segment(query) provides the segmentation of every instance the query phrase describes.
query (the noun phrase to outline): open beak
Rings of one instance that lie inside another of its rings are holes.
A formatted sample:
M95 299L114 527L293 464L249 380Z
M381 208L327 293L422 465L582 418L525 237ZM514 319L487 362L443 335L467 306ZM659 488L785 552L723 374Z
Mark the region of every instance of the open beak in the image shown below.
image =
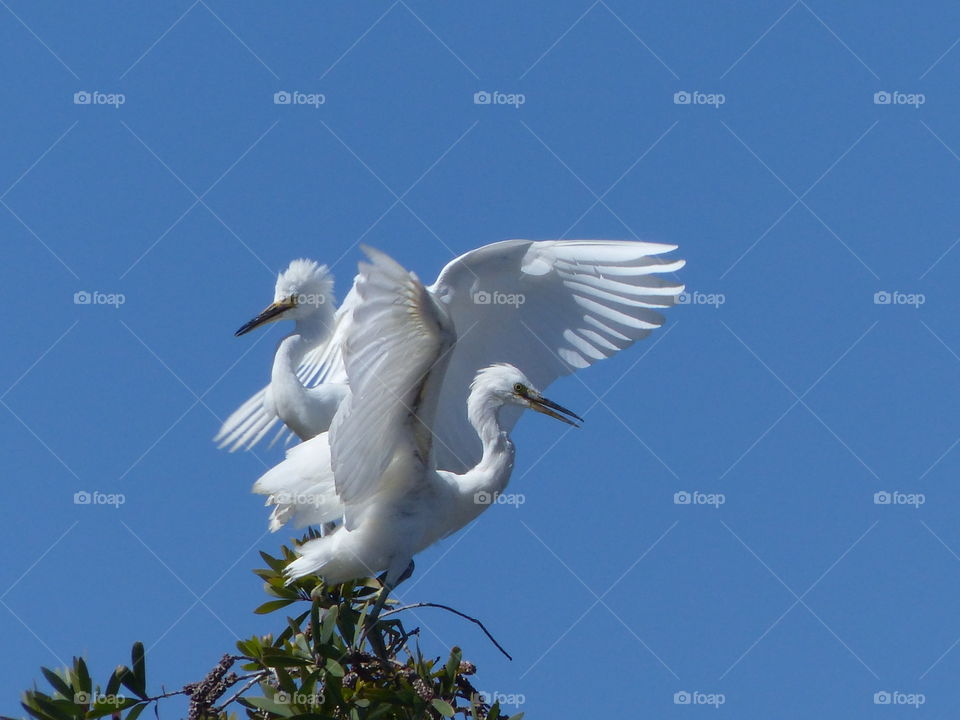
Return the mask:
M235 336L241 336L260 326L279 319L284 312L295 306L295 302L291 299L285 299L271 304L267 307L259 314L241 327L235 332Z
M556 403L542 396L535 396L531 395L527 397L531 409L554 418L575 427L581 426L564 415L570 416L583 423L583 419L571 411Z

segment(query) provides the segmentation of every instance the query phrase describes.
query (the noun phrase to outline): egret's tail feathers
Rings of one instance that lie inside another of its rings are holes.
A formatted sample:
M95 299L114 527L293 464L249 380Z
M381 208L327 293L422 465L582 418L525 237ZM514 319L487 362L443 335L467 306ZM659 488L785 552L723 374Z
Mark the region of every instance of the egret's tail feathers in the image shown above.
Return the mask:
M315 574L320 575L328 584L338 584L359 577L373 575L378 568L368 569L349 547L352 539L350 533L341 528L327 536L310 540L296 549L300 556L286 567L284 573L290 581L308 575Z
M326 433L289 449L286 459L259 478L253 486L253 491L267 496L266 504L274 507L270 520L270 530L275 531L291 520L296 527L337 521L342 518L343 508L335 489L334 477L330 465L330 451Z

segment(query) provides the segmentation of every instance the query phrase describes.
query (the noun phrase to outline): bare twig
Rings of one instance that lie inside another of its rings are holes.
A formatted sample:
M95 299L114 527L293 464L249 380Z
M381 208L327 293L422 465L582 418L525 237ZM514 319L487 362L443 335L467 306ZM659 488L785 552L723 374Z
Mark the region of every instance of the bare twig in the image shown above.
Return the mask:
M244 679L250 679L245 685L219 706L213 708L213 712L218 714L224 710L226 706L237 700L243 694L270 672L265 670L238 678L238 681Z
M461 612L451 607L442 604L426 602L421 602L394 608L381 614L381 618L407 610L419 608L430 607L446 610L478 625L488 638L497 648L503 654L512 662L512 657L498 642L487 629L483 623L478 619Z

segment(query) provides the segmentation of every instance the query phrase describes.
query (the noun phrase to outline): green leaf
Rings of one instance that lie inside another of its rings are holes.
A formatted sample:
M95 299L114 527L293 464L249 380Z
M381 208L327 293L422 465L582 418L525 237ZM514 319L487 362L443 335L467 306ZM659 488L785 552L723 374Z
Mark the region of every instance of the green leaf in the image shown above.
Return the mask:
M132 647L131 653L132 665L132 672L135 678L138 686L145 695L146 687L145 654L144 646L142 642L135 642Z
M311 661L307 659L286 654L272 654L263 656L261 661L266 666L274 668L287 667L305 667L310 665Z
M60 703L52 701L42 693L33 692L28 694L31 700L30 704L43 714L57 720L67 720L77 717L76 706L69 702L69 709L65 707ZM39 713L32 712L26 703L24 706L30 713L36 715Z
M131 698L117 698L116 701L111 700L107 701L101 701L94 703L93 707L86 713L85 718L91 720L113 714L141 703L141 701Z
M449 703L439 698L435 698L431 700L431 704L442 716L449 718L453 718L455 710Z
M521 712L511 716L506 720L521 720L524 716L524 714L525 713Z
M121 685L121 678L130 671L125 665L118 665L110 677L105 690L105 694L110 695L116 695Z
M293 716L293 710L287 705L275 702L271 699L264 697L246 697L243 701L259 709L288 718Z
M142 711L147 708L149 703L143 703L136 706L127 714L126 720L137 720Z
M92 691L92 683L86 663L81 656L81 658L75 658L75 669L78 679L77 689L88 693Z
M337 678L342 678L345 674L345 670L341 664L332 658L327 658L325 667L328 673Z
M337 623L339 615L339 610L338 606L334 606L326 610L322 621L321 632L320 636L322 643L326 643L330 641Z
M296 601L296 599L278 599L280 600L275 600L264 603L254 610L255 614L266 614L287 606Z
M260 556L271 569L277 573L281 573L284 568L285 562L281 559L274 558L262 551L260 551Z
M139 698L146 700L147 696L144 688L141 688L138 684L135 676L133 672L127 672L121 679L121 683Z
M57 673L45 667L41 667L41 671L53 688L66 699L73 699L74 695L74 691L66 681Z
M293 694L297 693L298 689L296 685L288 672L284 670L281 666L274 666L274 671L279 689L288 693ZM307 694L307 688L302 688L304 694Z
M491 707L489 712L487 715L486 720L498 720L501 716L499 704L499 701L496 701Z
M453 646L450 656L446 664L445 669L447 676L452 679L455 678L462 658L462 653L459 647Z

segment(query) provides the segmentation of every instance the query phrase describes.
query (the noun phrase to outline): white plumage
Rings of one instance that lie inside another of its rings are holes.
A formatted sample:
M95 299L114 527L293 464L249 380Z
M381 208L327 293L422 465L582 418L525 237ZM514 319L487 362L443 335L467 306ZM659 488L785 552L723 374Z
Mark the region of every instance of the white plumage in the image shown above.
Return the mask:
M622 350L664 323L658 310L673 305L684 287L659 276L682 268L684 260L660 257L676 247L657 243L596 240L545 241L509 240L477 248L449 262L426 292L448 316L457 340L445 359L448 365L437 401L434 456L438 467L460 473L479 462L482 447L466 413L468 388L479 369L495 363L509 363L524 369L535 386L545 388L554 380ZM316 310L317 320L301 317L293 334L282 342L274 362L273 381L228 418L215 440L233 449L254 447L281 419L303 440L328 430L336 405L349 395L342 348L351 333L359 300L356 282L335 315L332 300ZM510 431L520 415L516 408L507 407L502 414L502 427ZM316 522L307 508L286 513L304 523ZM288 316L284 311L258 323L256 318L241 329ZM302 292L287 282L282 292ZM275 303L282 299L279 279ZM302 274L290 279L309 283Z

